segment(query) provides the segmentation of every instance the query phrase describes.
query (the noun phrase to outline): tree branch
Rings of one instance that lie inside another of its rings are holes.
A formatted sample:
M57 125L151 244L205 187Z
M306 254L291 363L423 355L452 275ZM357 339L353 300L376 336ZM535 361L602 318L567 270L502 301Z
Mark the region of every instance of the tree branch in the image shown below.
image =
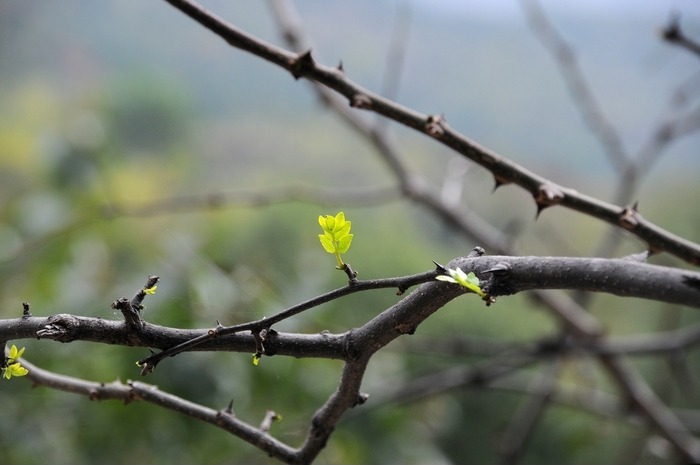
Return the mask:
M221 37L232 46L248 52L288 70L296 78L304 78L323 84L346 97L352 107L373 111L431 137L489 170L496 180L497 185L512 183L524 188L533 196L539 211L552 205L560 205L591 216L627 230L647 243L649 248L657 252L665 251L694 264L700 264L700 245L672 234L646 220L630 207L619 207L579 193L572 189L562 187L477 144L449 127L443 117L422 114L384 98L365 89L346 78L342 69L323 66L316 63L309 52L302 54L295 54L251 36L189 0L164 0Z
M122 400L125 404L137 401L145 401L207 423L222 429L238 437L280 460L287 463L296 463L297 451L269 435L267 431L262 428L256 428L234 417L230 409L214 410L162 391L156 386L134 381L129 381L125 384L119 381L108 383L92 382L69 376L61 375L42 369L22 359L22 363L30 372L25 376L36 385L87 396L91 400Z

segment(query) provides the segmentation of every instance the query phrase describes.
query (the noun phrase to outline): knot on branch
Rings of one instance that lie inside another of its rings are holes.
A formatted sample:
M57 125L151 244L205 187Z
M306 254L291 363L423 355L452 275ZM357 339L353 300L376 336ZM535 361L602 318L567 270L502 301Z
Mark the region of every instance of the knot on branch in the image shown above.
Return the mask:
M618 221L620 226L625 229L629 230L633 229L639 225L638 203L636 201L633 205L624 207L619 217Z
M135 308L127 298L123 297L112 303L111 307L116 310L119 310L123 314L127 328L131 331L141 329L144 323L140 315L140 308Z
M372 106L372 100L367 94L358 93L354 95L350 101L350 105L352 108L365 109L370 109Z
M429 115L426 121L425 130L427 134L433 137L441 137L445 132L444 126L446 121L443 115Z
M534 199L537 205L537 210L536 217L539 217L541 211L548 207L562 203L561 202L565 196L560 187L552 183L544 183L539 186L535 195L534 194Z
M256 352L253 358L258 360L264 355L271 356L275 354L275 351L268 348L265 344L277 335L276 331L270 328L264 328L259 331L251 331L255 342L256 348Z
M80 326L78 318L69 314L57 314L48 318L47 323L44 327L36 332L37 338L41 339L42 338L55 340L59 342L71 342L76 339L76 334Z
M495 266L481 272L489 277L482 286L483 291L488 295L490 299L497 295L507 295L514 294L516 291L511 282L512 265L507 262L498 262ZM489 305L488 300L486 305Z

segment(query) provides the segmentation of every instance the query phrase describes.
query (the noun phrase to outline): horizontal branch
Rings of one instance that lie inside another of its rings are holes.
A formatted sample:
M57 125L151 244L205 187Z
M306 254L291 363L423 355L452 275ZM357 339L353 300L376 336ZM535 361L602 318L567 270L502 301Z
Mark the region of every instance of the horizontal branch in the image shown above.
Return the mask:
M256 189L209 193L197 195L170 197L138 205L116 204L110 204L103 207L104 218L141 217L151 218L156 215L181 213L237 207L259 207L289 202L301 202L334 206L339 204L365 206L381 205L394 201L400 200L401 194L397 187L367 187L351 189L333 188L324 188L313 186L297 185L261 190Z
M466 272L472 271L481 279L486 281L485 291L495 297L536 289L558 289L608 293L625 297L634 297L700 308L700 273L692 271L643 263L625 259L580 258L568 257L538 257L484 256L477 258L466 258L453 260L448 266L452 268L460 267Z
M57 314L47 317L37 317L6 319L0 320L0 340L37 339L47 339L66 343L76 341L84 341L115 345L144 347L164 350L207 334L213 329L182 329L166 327L145 322L139 331L130 331L123 321L106 320L101 318L79 316L67 314ZM328 333L316 334L304 334L276 332L275 337L266 342L266 351L270 354L275 354L309 358L342 359L344 355L343 336ZM251 353L255 352L256 344L253 335L240 333L211 338L190 349L196 351L224 351Z

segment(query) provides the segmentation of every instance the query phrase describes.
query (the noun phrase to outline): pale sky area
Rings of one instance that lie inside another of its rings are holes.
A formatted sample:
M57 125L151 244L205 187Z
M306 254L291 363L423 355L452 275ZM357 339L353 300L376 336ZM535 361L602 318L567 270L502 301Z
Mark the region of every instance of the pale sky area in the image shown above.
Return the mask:
M674 11L697 18L700 16L700 0L584 0L540 0L540 5L548 11L565 11L578 14L596 14L629 15L638 12L666 14L670 11ZM454 12L488 16L519 15L520 9L519 0L412 0L413 4L417 6L445 9Z

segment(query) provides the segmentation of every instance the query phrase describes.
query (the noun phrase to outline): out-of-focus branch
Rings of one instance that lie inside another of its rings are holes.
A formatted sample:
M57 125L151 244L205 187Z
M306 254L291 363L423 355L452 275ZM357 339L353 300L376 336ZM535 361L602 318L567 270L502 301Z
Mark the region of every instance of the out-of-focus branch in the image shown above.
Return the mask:
M700 57L700 43L696 42L685 35L680 26L680 19L678 15L673 15L670 20L667 26L660 32L663 39L672 44L682 47Z
M575 53L566 41L548 20L537 0L521 0L521 5L532 30L539 39L544 47L551 53L576 104L586 124L599 141L608 159L618 172L623 170L628 162L629 156L623 145L622 141L612 123L607 119L589 87L586 79L578 64Z
M521 407L516 411L507 428L500 437L498 451L501 458L500 464L517 464L525 449L528 440L534 432L536 423L551 402L551 399L556 391L557 377L561 364L559 360L554 360L549 362L531 383L535 387L536 393L523 399Z
M170 197L140 205L122 205L114 204L103 206L103 215L107 218L136 217L152 217L157 215L182 213L238 207L259 207L289 202L302 202L321 205L348 205L369 206L383 204L401 199L400 193L397 188L365 188L349 189L337 188L327 189L316 187L299 185L276 188L242 190L231 192L208 193L201 195Z

